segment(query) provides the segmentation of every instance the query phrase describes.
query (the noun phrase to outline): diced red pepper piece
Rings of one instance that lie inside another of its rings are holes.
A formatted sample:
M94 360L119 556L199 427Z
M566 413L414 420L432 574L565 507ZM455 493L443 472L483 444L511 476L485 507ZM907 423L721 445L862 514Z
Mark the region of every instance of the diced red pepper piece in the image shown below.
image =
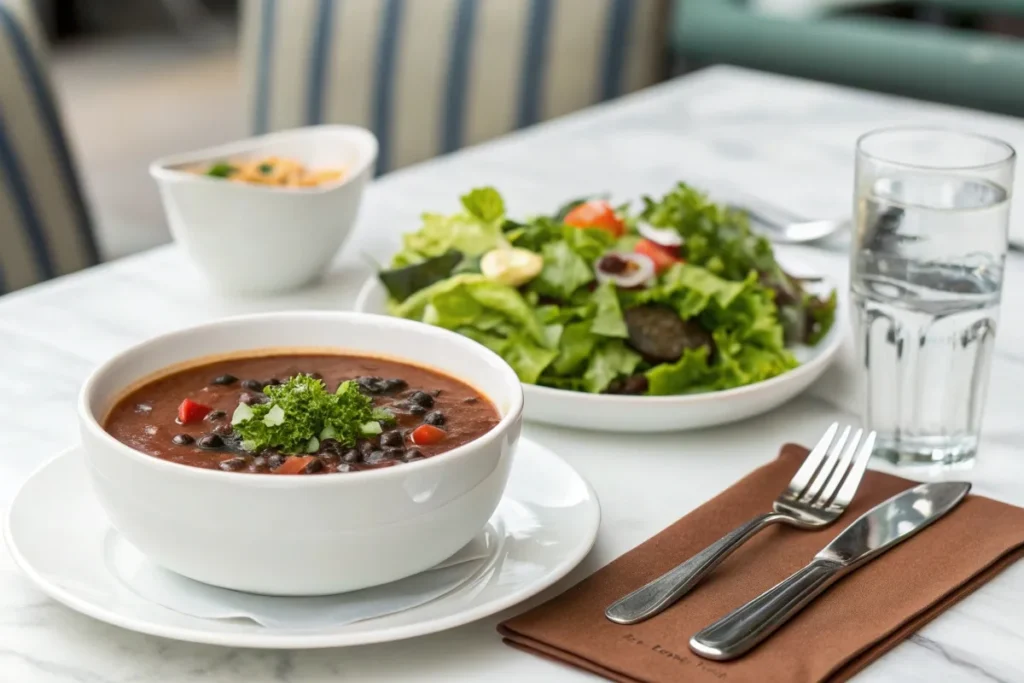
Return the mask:
M186 398L180 404L178 410L178 422L184 425L198 422L202 420L212 411L211 407L196 402Z
M446 437L446 432L438 427L432 425L424 424L414 429L411 435L412 441L417 445L431 445L439 442Z
M305 468L316 456L293 456L286 459L284 463L272 472L278 474L297 474L302 473Z

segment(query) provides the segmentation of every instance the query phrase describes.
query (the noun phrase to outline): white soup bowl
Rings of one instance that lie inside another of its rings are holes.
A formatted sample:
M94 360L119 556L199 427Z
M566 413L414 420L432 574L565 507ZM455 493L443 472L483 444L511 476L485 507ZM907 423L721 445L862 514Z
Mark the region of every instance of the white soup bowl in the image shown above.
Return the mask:
M162 335L116 355L93 372L81 390L78 407L81 436L93 488L115 529L155 563L194 580L226 588L271 595L316 595L338 593L390 582L423 571L455 553L484 527L502 496L522 426L523 392L515 373L501 358L484 347L457 334L418 323L373 315L333 312L289 312L238 317ZM296 476L217 471L182 465L142 453L114 439L102 426L106 415L127 391L171 368L210 357L256 353L270 349L292 352L332 352L390 358L432 368L467 382L491 400L500 414L500 423L478 439L425 460L354 473Z

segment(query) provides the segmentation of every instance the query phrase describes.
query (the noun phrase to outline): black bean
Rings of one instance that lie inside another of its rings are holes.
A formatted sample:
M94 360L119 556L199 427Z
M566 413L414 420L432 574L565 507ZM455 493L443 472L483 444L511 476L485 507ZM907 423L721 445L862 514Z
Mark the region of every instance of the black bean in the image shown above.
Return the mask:
M385 452L380 450L374 450L368 454L364 458L364 462L371 465L375 464L379 464L387 459Z
M331 453L339 456L344 450L342 444L335 439L331 438L327 438L320 440L319 453Z
M435 410L428 413L424 416L424 423L435 426L442 426L446 423L446 419L443 413L440 411Z
M471 396L464 399L462 403L471 404L476 403L478 402L478 398L474 396Z
M428 408L418 404L411 404L408 409L408 412L413 415L423 415L428 412Z
M211 383L213 385L222 385L224 386L233 384L238 381L238 378L230 374L224 374L213 379Z
M423 459L424 456L420 450L415 448L413 448L406 451L402 457L402 460L406 462L411 462Z
M221 410L213 410L205 417L209 421L216 421L221 419L226 416L226 412Z
M182 433L176 435L172 438L172 442L177 445L190 445L194 443L195 439L191 435Z
M423 391L416 391L409 395L408 401L412 404L421 406L425 408L431 408L434 404L434 397Z
M282 384L281 380L277 378L271 378L265 382L266 387L267 386L277 386L281 384Z
M312 473L318 472L324 468L323 462L318 458L314 457L313 459L309 461L305 467L303 468L302 472L307 474Z
M219 436L225 437L233 435L233 428L231 424L227 423L220 423L213 427L211 431L215 434Z
M396 430L397 431L389 431L382 434L380 438L380 445L386 447L394 447L403 446L404 440L402 433Z
M207 434L198 439L197 444L202 448L210 450L219 450L224 446L224 442L220 435L214 434Z
M315 372L311 372L313 373L307 373L309 377L310 377L317 380L323 380L323 376L321 373Z
M351 471L354 469L348 464L344 463L340 463L335 466L335 471L339 473L346 473Z
M356 382L363 391L370 394L378 394L384 392L384 381L381 377L367 376L366 376L356 378Z
M398 378L392 378L390 379L386 379L380 384L385 392L392 392L405 389L408 385L405 380Z
M251 464L255 468L264 468L267 464L267 458L262 456L258 456L253 459Z
M233 457L219 463L220 469L227 471L237 471L246 467L247 463L246 459L242 457Z
M350 449L342 455L341 459L344 463L348 463L350 464L359 462L361 457L359 452L355 449Z
M377 448L372 441L368 440L362 440L357 445L359 452L364 458Z
M246 379L241 382L241 386L246 389L256 391L262 391L263 387L263 383L257 380L251 379Z
M282 455L276 453L271 455L267 459L267 464L270 469L276 469L282 465L285 461L285 457Z
M239 398L239 402L249 405L259 404L269 400L263 394L256 394L249 392L243 392Z
M384 449L385 456L390 459L402 459L405 454L405 449L401 447L389 447Z

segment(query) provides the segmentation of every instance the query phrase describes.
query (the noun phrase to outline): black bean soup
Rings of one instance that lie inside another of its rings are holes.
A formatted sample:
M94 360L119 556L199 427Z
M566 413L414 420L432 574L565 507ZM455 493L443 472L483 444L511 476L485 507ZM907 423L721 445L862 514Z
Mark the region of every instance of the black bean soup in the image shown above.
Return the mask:
M142 385L121 399L106 418L105 429L119 441L149 455L193 467L255 473L340 473L382 468L436 456L484 435L501 420L495 407L485 396L461 381L426 368L381 358L328 354L319 355L273 355L222 360L181 370ZM382 423L381 433L362 435L347 445L333 438L312 439L310 452L288 453L272 448L248 451L231 423L240 403L251 406L268 403L267 387L285 383L298 374L320 379L330 393L346 380L353 380L375 408L384 408L394 417Z

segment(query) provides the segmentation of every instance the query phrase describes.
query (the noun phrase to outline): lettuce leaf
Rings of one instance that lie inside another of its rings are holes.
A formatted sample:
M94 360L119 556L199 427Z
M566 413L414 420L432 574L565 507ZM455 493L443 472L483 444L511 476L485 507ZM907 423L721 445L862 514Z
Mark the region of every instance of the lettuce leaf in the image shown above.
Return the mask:
M685 239L686 262L703 267L728 280L742 281L752 272L770 272L777 268L770 242L750 229L747 215L710 201L707 195L683 183L679 184L658 201L645 196L642 218L654 226L675 229Z
M591 298L596 307L595 316L590 329L594 334L617 338L628 338L628 333L622 310L615 285L610 282L606 282L595 289Z
M393 257L392 267L397 268L412 265L433 257L439 256L451 250L455 250L469 257L478 256L503 244L502 227L504 220L504 203L500 195L492 188L478 188L461 197L464 212L448 215L425 213L422 217L422 226L418 231L405 234L403 238L403 249Z
M709 352L706 346L695 349L687 349L676 363L663 363L652 368L645 373L648 383L648 393L652 395L672 395L698 392L712 390L714 383L714 373L708 363Z
M485 312L500 315L511 327L522 330L525 336L544 348L549 342L548 335L531 308L516 289L490 280L479 274L461 274L437 283L417 292L402 303L389 303L389 312L395 316L417 320L451 329L472 325L474 320Z
M570 376L578 373L587 362L599 340L598 336L591 332L591 323L587 320L566 325L561 336L558 355L552 364L551 368L554 373L563 376Z
M530 289L541 295L561 300L568 300L576 290L594 280L595 276L592 268L567 242L560 241L547 243L540 249L544 260L544 265L539 275L530 284Z
M642 360L640 355L628 348L621 340L611 339L602 342L594 351L591 356L583 376L583 385L588 392L595 393L603 392L616 377L631 375L635 370Z
M523 383L536 384L541 375L559 353L557 351L539 346L526 336L514 334L508 338L484 332L472 327L465 327L454 330L484 345L502 357L512 368Z

